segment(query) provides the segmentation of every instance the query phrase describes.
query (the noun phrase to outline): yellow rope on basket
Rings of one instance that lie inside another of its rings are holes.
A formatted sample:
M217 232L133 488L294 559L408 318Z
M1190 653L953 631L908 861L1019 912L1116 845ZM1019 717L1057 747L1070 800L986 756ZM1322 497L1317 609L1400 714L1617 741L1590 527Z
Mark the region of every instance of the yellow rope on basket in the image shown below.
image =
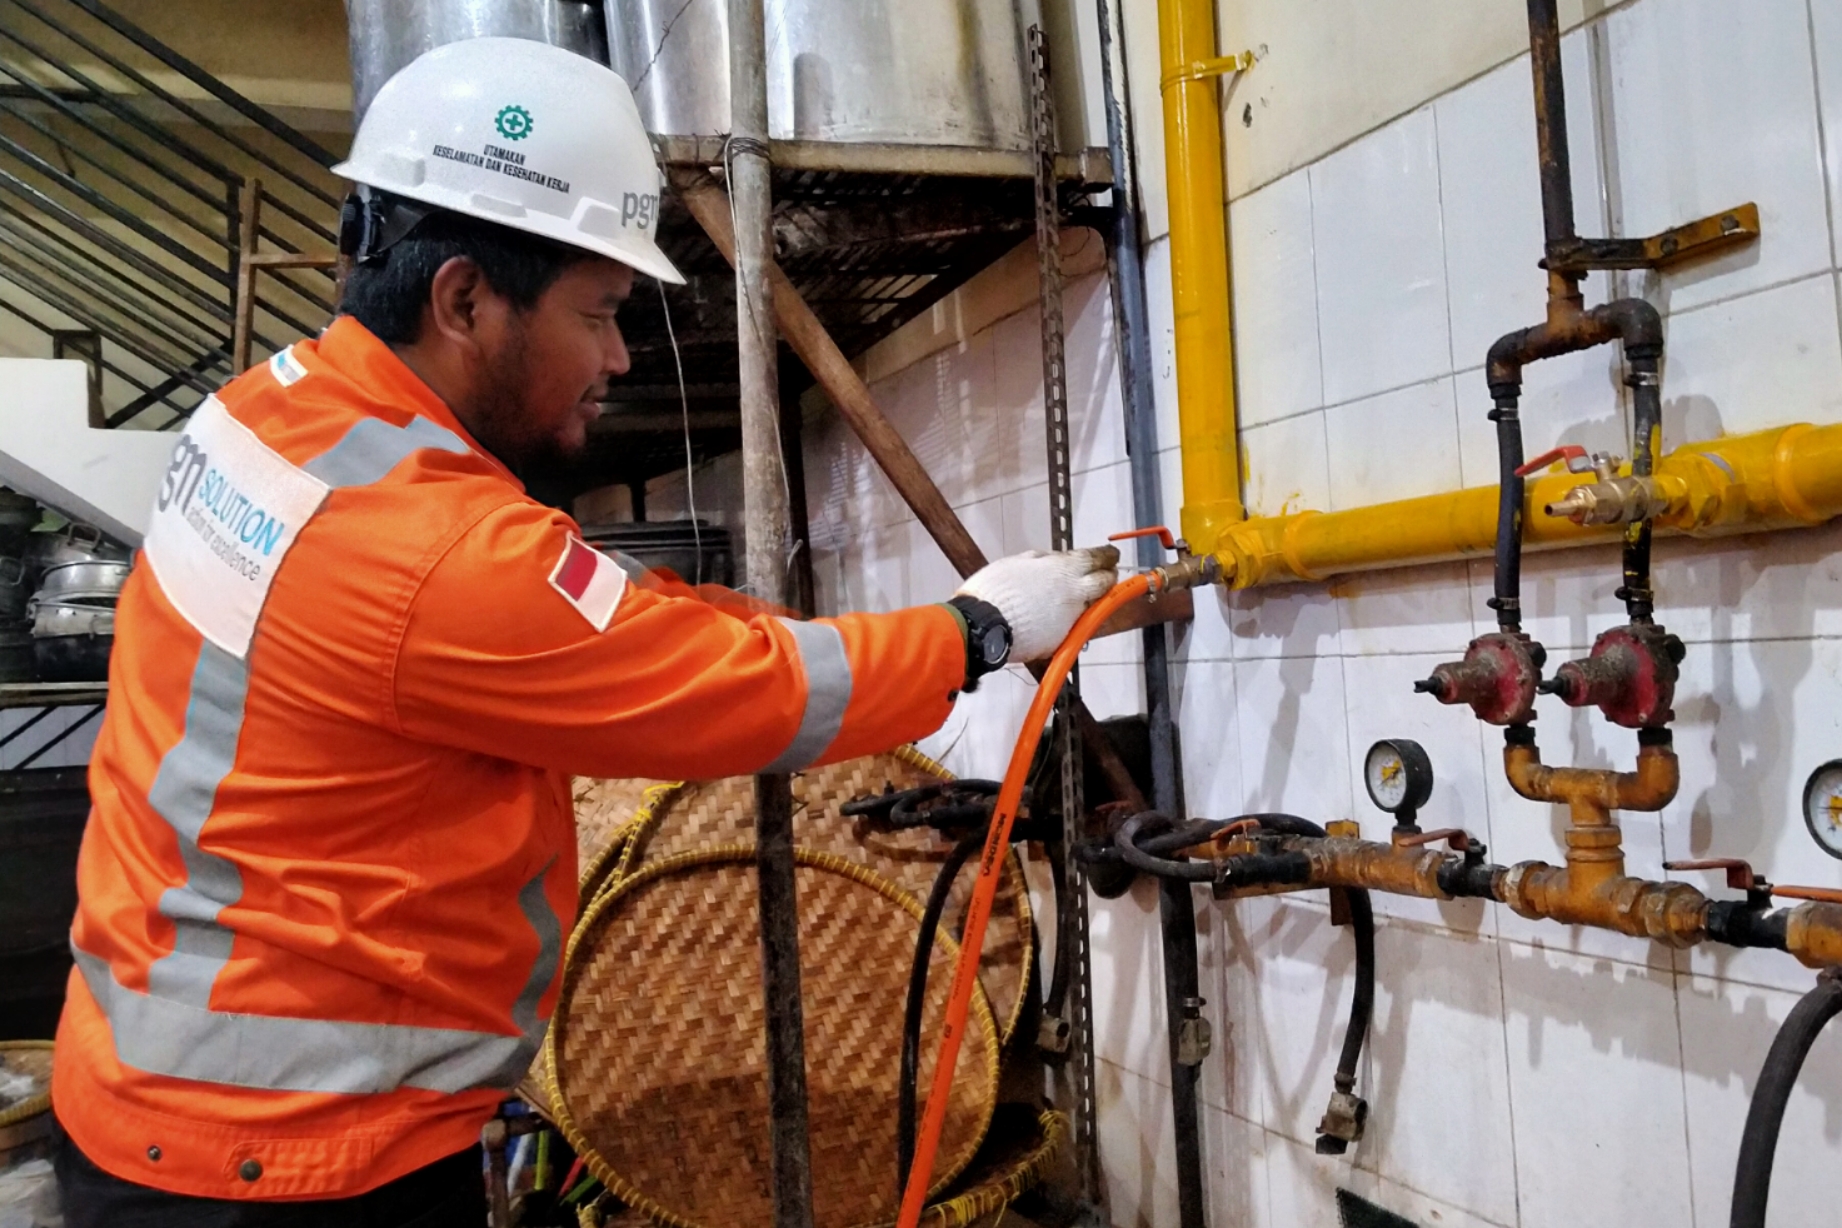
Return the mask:
M0 1128L12 1126L48 1111L51 1107L51 1095L49 1089L0 1111ZM14 1051L54 1051L54 1042L49 1040L12 1040L0 1042L0 1055Z

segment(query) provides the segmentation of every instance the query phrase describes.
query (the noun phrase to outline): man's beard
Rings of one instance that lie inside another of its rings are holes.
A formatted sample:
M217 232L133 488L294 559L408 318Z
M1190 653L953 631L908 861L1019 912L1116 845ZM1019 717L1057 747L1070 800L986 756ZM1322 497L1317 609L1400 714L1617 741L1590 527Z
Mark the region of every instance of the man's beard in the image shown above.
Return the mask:
M572 460L582 449L568 447L552 432L540 428L528 406L531 388L529 352L523 327L516 326L507 345L487 369L471 415L479 443L510 469L521 473L534 468L544 468Z

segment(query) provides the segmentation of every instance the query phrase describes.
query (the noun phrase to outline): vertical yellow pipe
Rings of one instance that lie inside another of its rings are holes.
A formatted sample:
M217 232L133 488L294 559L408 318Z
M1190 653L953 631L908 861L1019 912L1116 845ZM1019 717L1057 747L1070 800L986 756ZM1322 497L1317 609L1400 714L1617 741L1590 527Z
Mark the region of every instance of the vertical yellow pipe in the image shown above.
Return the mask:
M1197 553L1213 551L1223 529L1246 516L1240 499L1222 141L1217 77L1195 67L1217 56L1213 0L1159 0L1159 14L1175 336L1175 354L1184 503L1180 519L1183 536Z

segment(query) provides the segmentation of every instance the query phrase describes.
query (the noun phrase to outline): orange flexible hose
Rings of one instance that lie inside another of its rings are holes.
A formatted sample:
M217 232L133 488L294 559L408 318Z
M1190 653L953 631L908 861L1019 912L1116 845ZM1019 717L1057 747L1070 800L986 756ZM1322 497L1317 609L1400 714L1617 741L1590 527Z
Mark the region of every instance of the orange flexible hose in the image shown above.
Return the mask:
M960 953L954 970L939 1050L922 1123L896 1228L919 1228L950 1098L951 1085L963 1038L986 928L1028 771L1046 722L1082 647L1114 612L1163 583L1154 572L1123 579L1083 613L1056 651L1041 680L1022 727L996 801L972 897L964 921Z

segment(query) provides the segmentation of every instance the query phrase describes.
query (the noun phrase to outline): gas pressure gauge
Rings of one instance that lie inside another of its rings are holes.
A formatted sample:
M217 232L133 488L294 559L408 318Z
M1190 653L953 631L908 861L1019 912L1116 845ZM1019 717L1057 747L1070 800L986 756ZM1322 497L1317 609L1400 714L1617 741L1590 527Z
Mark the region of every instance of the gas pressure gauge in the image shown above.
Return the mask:
M1808 829L1819 846L1829 855L1842 859L1842 760L1832 760L1818 767L1807 780L1803 796L1804 819Z
M1377 742L1367 752L1364 768L1365 785L1372 801L1380 810L1395 816L1398 826L1406 827L1414 825L1418 810L1429 799L1434 779L1429 757L1418 743L1404 739L1390 739Z

